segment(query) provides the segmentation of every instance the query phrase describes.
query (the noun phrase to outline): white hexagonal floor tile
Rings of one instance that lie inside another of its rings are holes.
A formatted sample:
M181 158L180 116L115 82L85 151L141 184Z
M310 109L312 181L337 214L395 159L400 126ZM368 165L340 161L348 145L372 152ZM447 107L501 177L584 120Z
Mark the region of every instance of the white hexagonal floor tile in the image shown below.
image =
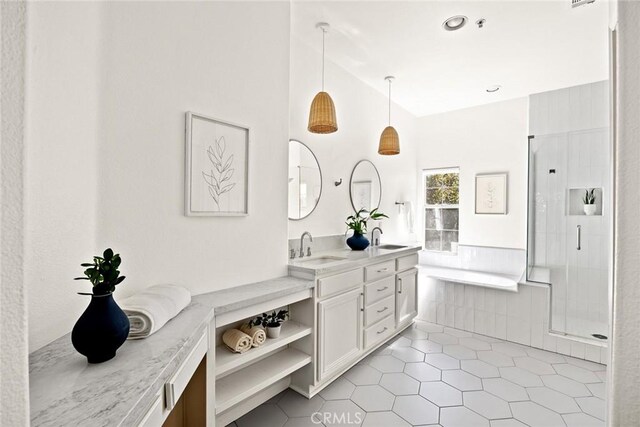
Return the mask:
M429 333L436 333L443 332L444 327L443 326L428 322L422 321L415 321L414 326L418 329L425 331Z
M287 422L285 423L284 427L317 427L322 425L317 422L318 421L314 422L314 420L310 417L298 417L296 418L289 418Z
M455 406L462 405L463 402L462 397L462 392L455 388L441 381L436 381L434 382L422 382L420 388L420 395L432 402L440 407Z
M487 427L490 425L488 420L467 408L462 406L455 407L443 408L442 407L440 417L440 424L444 427Z
M405 366L404 372L410 376L421 382L428 381L437 381L441 379L441 371L438 369L424 362L420 362L416 363L406 363Z
M473 391L482 389L482 384L480 378L461 370L448 370L442 372L442 381L447 383L462 391Z
M566 362L594 372L601 371L606 369L606 365L604 365L590 361L571 357L566 357Z
M433 353L431 354L426 354L425 358L425 362L442 370L449 369L460 369L460 362L456 359L452 357L442 353Z
M326 426L345 427L360 426L364 420L366 412L363 410L350 400L333 400L331 401L326 401L318 413L314 417L315 420L320 422ZM261 424L261 427L266 426L270 424Z
M591 371L571 364L555 364L553 366L556 372L561 375L582 383L594 383L601 382L598 376Z
M516 366L529 371L535 374L540 375L552 375L556 373L551 364L535 359L531 357L514 357L514 362Z
M606 393L606 384L604 383L595 383L591 384L591 383L586 385L593 395L593 396L597 397L601 399L605 399Z
M275 427L282 427L287 421L288 417L276 404L264 404L257 407L237 420L236 423L239 427L263 427L267 425Z
M517 356L527 356L527 354L524 347L517 344L505 342L499 343L492 343L491 346L493 350L504 354L508 356L516 357Z
M485 362L480 360L462 360L461 363L461 369L481 378L486 378L499 377L500 373L496 367Z
M602 399L595 397L582 397L578 398L574 398L584 413L590 415L599 419L604 420L605 416L605 403Z
M524 387L513 383L502 378L489 378L482 380L484 390L508 402L525 401L530 399Z
M444 345L442 351L442 352L460 360L469 359L476 359L477 357L476 352L465 346L457 344L451 345Z
M458 344L458 338L454 336L444 333L433 333L429 334L429 340L436 342L443 345L454 344Z
M469 338L473 336L474 335L470 332L465 331L448 327L444 327L444 333L460 338Z
M558 414L533 402L520 402L510 403L510 405L514 418L532 427L548 427L563 426L564 422L561 416Z
M593 417L584 413L577 413L573 414L562 415L567 427L605 427L605 422L599 419Z
M392 409L395 396L391 393L378 385L369 385L365 386L357 386L350 399L352 401L367 412L390 410Z
M492 351L478 351L477 354L478 359L479 359L497 367L501 367L514 366L513 358L502 353L496 351L490 350Z
M509 419L491 420L490 423L491 427L528 427L523 423L515 419L511 418Z
M398 336L388 343L387 347L393 350L398 348L411 346L412 342L413 341L409 338L402 336Z
M278 401L277 405L284 411L287 416L291 418L296 417L308 417L319 410L325 401L319 394L310 399L303 396L291 389L289 389L282 398Z
M503 368L499 368L499 371L502 377L516 384L520 385L524 387L530 387L543 386L542 381L539 376L521 368L517 367L505 367Z
M424 361L425 354L422 352L412 347L401 347L403 348L394 349L391 355L405 362L420 362Z
M468 338L460 338L458 342L463 345L474 350L492 350L491 344L473 337Z
M396 395L405 395L418 394L420 386L420 382L405 373L389 373L383 375L379 385Z
M413 340L416 339L427 339L429 334L425 331L414 327L411 327L406 329L400 334L405 337Z
M476 412L486 418L491 420L494 419L508 418L512 416L509 406L507 402L485 391L472 391L470 392L464 392L463 395L464 406Z
M382 374L381 372L367 365L357 365L352 368L345 373L345 378L351 382L356 385L367 385L378 384Z
M409 396L400 396L396 398L393 408L393 411L412 425L423 425L437 423L438 421L439 409L437 406L418 395L413 395Z
M353 383L342 377L338 378L328 386L318 393L323 399L328 400L336 400L349 399L355 389L355 385Z
M580 408L572 398L557 391L544 387L535 387L531 388L527 388L527 391L532 401L533 401L549 409L561 414L580 412Z
M389 412L376 412L368 413L366 416L362 427L412 427L406 421L393 412L387 411Z
M393 356L374 356L370 362L370 366L378 370L383 373L402 372L404 369L404 362L401 360Z
M411 346L416 349L424 353L438 353L442 352L443 345L432 341L426 340L413 340Z
M545 375L540 377L546 387L560 392L571 397L584 397L592 395L585 385L566 377L557 374L555 375Z
M473 337L486 342L490 343L496 343L503 342L505 341L498 338L492 337L475 333L471 335L473 336Z
M529 356L542 361L553 364L556 363L566 363L565 357L559 354L535 348L527 348L525 350Z

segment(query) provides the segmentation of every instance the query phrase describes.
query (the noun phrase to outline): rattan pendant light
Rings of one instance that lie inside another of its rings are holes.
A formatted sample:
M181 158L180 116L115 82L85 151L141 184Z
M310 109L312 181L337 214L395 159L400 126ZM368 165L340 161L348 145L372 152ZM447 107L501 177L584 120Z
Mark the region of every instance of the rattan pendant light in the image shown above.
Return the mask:
M315 26L322 31L322 89L314 98L311 105L309 117L308 130L313 133L322 134L326 134L336 132L338 128L336 118L335 108L333 101L328 93L324 91L325 36L329 28L329 24L325 23L319 23Z
M389 84L389 124L383 131L381 135L379 144L378 153L381 155L396 155L400 153L399 141L399 137L397 132L394 127L391 126L391 84L394 79L394 76L388 76L384 78Z

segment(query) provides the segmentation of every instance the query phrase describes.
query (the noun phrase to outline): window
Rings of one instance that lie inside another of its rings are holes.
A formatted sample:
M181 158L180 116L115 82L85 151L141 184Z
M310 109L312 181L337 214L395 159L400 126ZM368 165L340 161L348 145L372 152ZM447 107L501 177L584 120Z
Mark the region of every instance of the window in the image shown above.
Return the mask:
M423 171L424 195L424 218L425 230L424 248L431 251L452 252L452 242L457 247L459 226L459 168L454 168L447 169L427 170Z

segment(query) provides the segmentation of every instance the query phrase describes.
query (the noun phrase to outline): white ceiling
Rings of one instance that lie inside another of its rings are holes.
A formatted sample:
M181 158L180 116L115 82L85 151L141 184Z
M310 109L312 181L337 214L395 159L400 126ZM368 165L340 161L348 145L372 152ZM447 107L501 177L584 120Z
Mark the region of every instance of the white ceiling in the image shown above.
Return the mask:
M331 30L326 39L327 58L341 66L361 80L386 94L388 89L383 76L396 75L392 99L416 117L514 98L554 89L608 79L608 3L604 0L572 9L569 0L503 1L442 1L294 1L292 7L292 33L317 50L321 48L321 34L314 24L323 21L330 23ZM441 27L444 19L459 14L466 15L470 21L459 31L447 32ZM498 84L503 88L495 93L486 93L485 88ZM487 19L484 28L478 29L474 22L480 18ZM327 90L331 92L331 76L327 75Z

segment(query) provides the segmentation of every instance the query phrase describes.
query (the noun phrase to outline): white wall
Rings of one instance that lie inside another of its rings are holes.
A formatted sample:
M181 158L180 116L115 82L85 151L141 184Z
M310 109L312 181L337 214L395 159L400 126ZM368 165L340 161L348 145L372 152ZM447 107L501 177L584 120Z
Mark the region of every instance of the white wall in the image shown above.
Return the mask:
M26 21L26 8L24 2L0 2L0 42L1 46L0 71L0 164L2 172L0 182L0 346L0 426L23 426L29 423L27 344L27 322L24 279L24 214L23 210L24 200L23 192L24 176L24 112Z
M321 54L317 49L293 37L291 42L290 137L301 141L308 145L318 158L323 176L322 196L316 210L308 217L299 221L289 221L289 238L297 238L307 229L315 236L342 234L346 231L345 218L353 212L349 196L349 181L352 169L360 159L370 159L379 170L382 183L382 197L380 210L391 217L381 222L384 233L382 240L389 242L406 240L410 238L404 217L399 215L395 201L415 200L415 117L392 103L392 124L398 131L400 138L400 154L395 156L382 156L377 153L379 138L388 121L388 98L333 63L326 61L325 89L333 98L336 108L338 132L326 135L311 134L307 129L309 110L313 98L320 89ZM404 84L399 74L393 87ZM380 76L380 87L385 88L384 76ZM337 187L333 183L341 178L344 183ZM327 46L330 46L331 32L327 37Z
M638 220L640 201L640 131L640 52L637 45L640 38L640 3L622 0L619 4L618 25L617 115L616 126L617 130L616 153L617 168L615 177L616 197L615 228L614 304L612 334L612 350L611 369L609 373L609 426L639 425L640 419L640 389L637 385L640 381L639 359L640 349L640 315L638 311L640 304L640 288L637 283L640 272L640 228Z
M31 3L29 74L27 184L30 189L27 200L29 257L27 261L31 319L30 339L31 351L70 331L87 300L73 293L87 285L70 280L81 271L78 265L109 245L123 256L122 271L127 277L116 293L116 300L155 283L177 283L197 294L286 274L287 229L287 176L289 69L289 2L156 2L83 4L85 3ZM237 218L186 218L183 213L184 181L184 112L192 111L251 126L250 216Z
M30 352L69 331L88 303L87 297L76 295L75 291L88 291L86 282L73 282L73 278L82 273L79 263L89 261L96 250L96 212L101 191L97 186L99 163L97 158L98 146L103 143L98 132L100 112L100 81L102 73L100 66L101 4L93 3L29 2L28 6L27 67L25 212L25 280L28 292L29 332Z
M419 175L425 169L451 167L460 167L460 191L459 244L526 249L527 169L527 117L528 101L526 97L512 100L446 113L423 117L418 120L417 163ZM508 215L475 215L475 177L477 173L508 172Z

